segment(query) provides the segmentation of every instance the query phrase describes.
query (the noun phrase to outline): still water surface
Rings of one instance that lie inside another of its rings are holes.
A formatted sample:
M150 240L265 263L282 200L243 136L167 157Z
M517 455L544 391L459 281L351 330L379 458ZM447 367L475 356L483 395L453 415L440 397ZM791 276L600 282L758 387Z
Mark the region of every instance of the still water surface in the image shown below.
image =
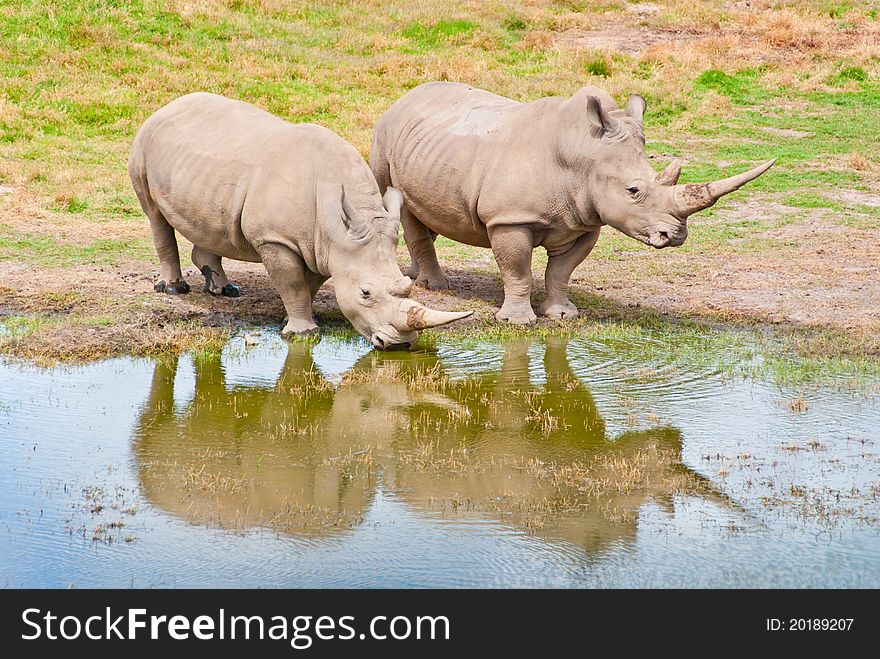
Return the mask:
M828 389L793 392L766 382L725 378L717 373L637 360L625 345L574 339L463 344L446 341L410 352L376 353L360 342L330 337L315 345L283 342L267 331L253 348L238 337L216 358L117 359L83 366L46 369L0 361L0 585L48 587L323 587L606 587L709 586L880 587L880 404L876 396Z

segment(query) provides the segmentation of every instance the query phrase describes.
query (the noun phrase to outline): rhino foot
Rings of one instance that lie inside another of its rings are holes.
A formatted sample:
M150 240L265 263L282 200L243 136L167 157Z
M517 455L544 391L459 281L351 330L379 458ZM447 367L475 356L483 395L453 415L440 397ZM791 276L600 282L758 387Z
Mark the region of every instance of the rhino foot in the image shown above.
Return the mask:
M538 309L539 314L553 320L570 320L579 316L579 311L572 302L567 301L560 303L552 303L545 301Z
M158 282L154 285L154 291L171 295L185 294L190 292L190 287L184 280L178 280L168 283L163 280Z
M442 273L432 275L424 275L420 274L415 281L416 284L424 288L431 290L438 290L451 288L450 282L447 276Z
M239 286L234 284L229 283L224 286L222 290L222 295L226 297L235 298L239 297L241 294L241 290Z
M241 290L239 286L234 284L229 283L219 289L213 289L206 285L204 291L213 296L218 296L234 298L240 297L241 293Z
M288 321L287 325L282 329L281 333L282 339L299 338L306 338L319 335L319 328L313 321L311 322L304 320L299 319Z
M526 325L534 325L537 321L537 317L530 306L522 307L521 306L511 307L504 305L496 314L497 321L507 322L511 324Z

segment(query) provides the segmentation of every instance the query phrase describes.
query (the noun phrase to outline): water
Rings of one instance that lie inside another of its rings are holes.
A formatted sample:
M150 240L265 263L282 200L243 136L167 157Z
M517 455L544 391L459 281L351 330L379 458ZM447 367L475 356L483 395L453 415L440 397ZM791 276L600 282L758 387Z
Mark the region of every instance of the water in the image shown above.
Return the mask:
M442 341L434 347L381 355L362 343L327 337L316 345L286 344L267 331L254 348L235 338L218 358L115 359L84 366L48 369L0 361L0 585L47 587L322 587L690 587L880 587L880 403L875 396L830 390L790 391L765 382L730 379L713 372L637 360L625 344L558 339L465 345Z

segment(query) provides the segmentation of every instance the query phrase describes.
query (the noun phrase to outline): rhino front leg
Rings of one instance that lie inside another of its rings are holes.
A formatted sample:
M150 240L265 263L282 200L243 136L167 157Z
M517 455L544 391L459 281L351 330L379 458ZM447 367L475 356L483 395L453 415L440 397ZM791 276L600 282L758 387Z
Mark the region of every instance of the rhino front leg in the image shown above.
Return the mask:
M442 289L448 289L450 285L449 280L441 268L435 251L434 242L436 235L430 231L428 227L412 214L405 203L401 209L401 223L403 227L404 238L413 261L412 266L404 273L411 277L417 285L433 290Z
M201 272L205 279L204 291L214 296L239 297L240 293L240 287L230 283L223 269L221 257L206 251L198 246L194 246L192 252L192 261Z
M320 287L327 281L328 277L306 270L305 273L305 280L309 287L312 300L313 301Z
M303 258L287 247L274 243L260 245L257 250L266 269L283 302L287 315L287 322L281 333L283 337L314 334L319 331L313 316L312 307L312 289L314 282L310 282L306 275L307 271Z
M583 235L571 244L566 251L559 253L550 253L545 273L546 298L538 309L538 313L549 318L557 320L573 319L579 315L577 308L568 298L568 289L570 277L574 270L587 256L595 245L600 232L597 230Z
M527 324L532 325L537 322L537 317L531 307L530 300L532 275L531 270L532 251L534 246L532 229L527 226L515 225L503 225L489 228L489 238L495 258L501 272L504 288L504 301L500 310L496 315L496 319L514 324Z

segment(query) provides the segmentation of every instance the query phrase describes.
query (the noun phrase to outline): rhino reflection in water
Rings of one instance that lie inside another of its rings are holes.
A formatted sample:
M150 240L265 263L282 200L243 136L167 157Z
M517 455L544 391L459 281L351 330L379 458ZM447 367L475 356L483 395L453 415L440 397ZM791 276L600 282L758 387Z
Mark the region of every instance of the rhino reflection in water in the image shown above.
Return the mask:
M293 535L312 536L338 534L361 520L372 503L381 467L382 485L415 510L456 510L456 514L505 519L547 536L563 537L593 552L613 541L635 537L637 510L650 499L672 512L672 496L681 490L722 500L707 481L681 465L681 433L671 426L631 432L610 439L590 393L571 373L565 339L549 339L544 355L545 384L536 387L529 380L529 341L508 344L498 373L461 380L449 380L437 355L426 353L387 355L372 352L360 360L337 388L328 384L313 362L310 346L292 343L275 387L227 386L219 356L195 361L195 395L185 408L175 410L173 386L178 360L157 362L150 394L137 428L135 446L142 492L153 504L188 521L239 530L262 526ZM620 483L621 470L639 476L636 483Z

